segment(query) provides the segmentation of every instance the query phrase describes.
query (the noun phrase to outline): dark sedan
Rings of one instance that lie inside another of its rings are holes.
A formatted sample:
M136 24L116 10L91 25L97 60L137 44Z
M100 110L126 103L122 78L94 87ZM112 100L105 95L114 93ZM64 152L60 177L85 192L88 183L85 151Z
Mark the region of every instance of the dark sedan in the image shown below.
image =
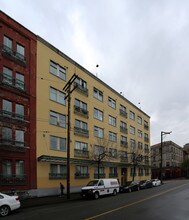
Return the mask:
M144 182L140 184L140 188L143 189L152 188L153 186L153 185L151 180L148 180L144 181Z
M138 181L134 181L129 184L130 185L125 186L121 186L120 188L120 192L126 192L139 191L140 190L140 186Z

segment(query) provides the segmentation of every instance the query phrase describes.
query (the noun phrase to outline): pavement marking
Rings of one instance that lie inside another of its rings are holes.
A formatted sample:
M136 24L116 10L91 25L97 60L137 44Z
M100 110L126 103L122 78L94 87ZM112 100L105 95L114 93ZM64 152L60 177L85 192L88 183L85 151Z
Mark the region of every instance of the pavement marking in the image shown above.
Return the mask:
M146 198L132 203L116 208L102 213L85 219L83 220L94 220L99 217L109 214L113 212L115 212L122 209L135 205L140 203L151 199L162 195L175 190L180 188L186 185L188 185L188 183L181 185L168 190L162 192Z

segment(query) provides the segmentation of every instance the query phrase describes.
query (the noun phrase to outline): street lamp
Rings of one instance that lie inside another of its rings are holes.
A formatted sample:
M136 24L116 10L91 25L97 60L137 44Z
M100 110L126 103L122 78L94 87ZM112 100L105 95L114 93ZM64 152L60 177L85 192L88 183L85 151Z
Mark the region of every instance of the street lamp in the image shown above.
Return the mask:
M172 132L173 131L167 132L161 131L161 160L160 167L160 171L161 185L163 182L163 174L162 176L163 172L163 136L167 134L171 134Z

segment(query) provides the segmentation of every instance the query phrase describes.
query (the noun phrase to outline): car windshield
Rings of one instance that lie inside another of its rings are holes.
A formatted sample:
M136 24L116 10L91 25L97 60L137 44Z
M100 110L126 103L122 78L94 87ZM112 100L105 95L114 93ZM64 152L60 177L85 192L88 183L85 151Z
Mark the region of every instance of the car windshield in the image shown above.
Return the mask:
M98 180L92 180L94 181L90 181L87 185L88 186L97 186L98 182Z

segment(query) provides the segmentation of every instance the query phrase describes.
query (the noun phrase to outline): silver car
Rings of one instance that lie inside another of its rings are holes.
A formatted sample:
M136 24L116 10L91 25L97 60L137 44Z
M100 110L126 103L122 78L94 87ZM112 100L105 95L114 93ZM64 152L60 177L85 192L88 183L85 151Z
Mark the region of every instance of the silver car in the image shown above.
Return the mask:
M152 182L153 186L160 186L161 185L161 181L158 179L152 179Z

